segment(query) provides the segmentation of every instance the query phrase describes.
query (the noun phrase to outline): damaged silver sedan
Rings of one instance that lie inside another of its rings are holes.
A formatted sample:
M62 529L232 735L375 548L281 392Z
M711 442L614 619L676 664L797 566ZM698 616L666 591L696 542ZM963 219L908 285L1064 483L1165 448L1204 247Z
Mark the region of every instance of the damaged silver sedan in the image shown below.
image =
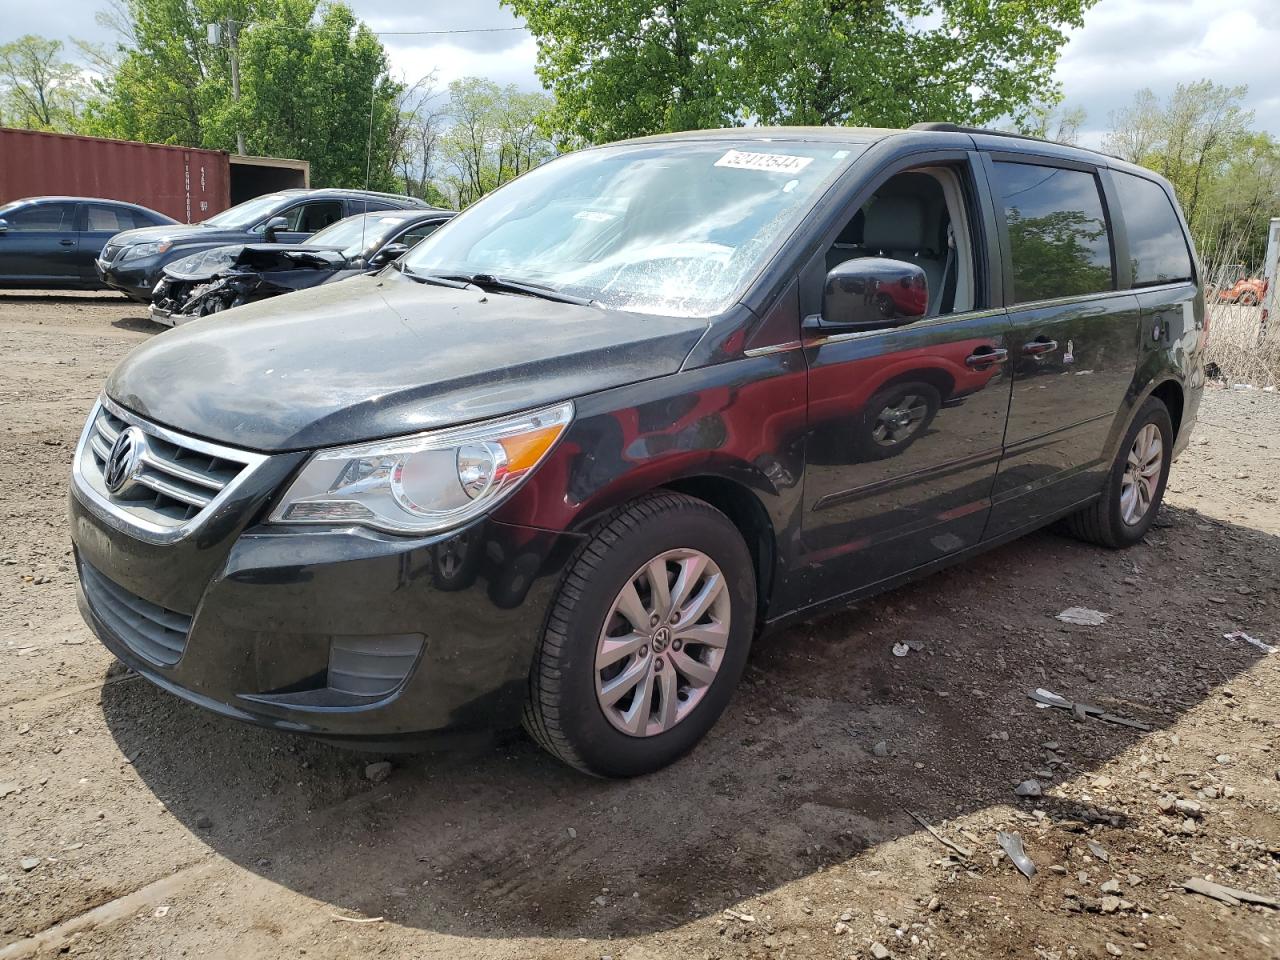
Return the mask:
M453 216L452 211L435 210L387 210L348 217L315 234L304 244L263 243L212 247L168 264L152 293L151 320L170 327L251 302L344 279L378 269L394 261Z

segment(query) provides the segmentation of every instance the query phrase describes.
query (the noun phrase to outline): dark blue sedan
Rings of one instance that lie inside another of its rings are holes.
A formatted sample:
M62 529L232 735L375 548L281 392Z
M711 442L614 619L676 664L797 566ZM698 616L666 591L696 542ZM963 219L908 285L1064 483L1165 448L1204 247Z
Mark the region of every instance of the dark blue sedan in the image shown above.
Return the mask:
M17 200L0 206L0 287L13 287L102 289L103 285L95 267L95 260L108 239L124 230L173 224L177 221L153 210L135 204L105 199L66 197L41 197Z

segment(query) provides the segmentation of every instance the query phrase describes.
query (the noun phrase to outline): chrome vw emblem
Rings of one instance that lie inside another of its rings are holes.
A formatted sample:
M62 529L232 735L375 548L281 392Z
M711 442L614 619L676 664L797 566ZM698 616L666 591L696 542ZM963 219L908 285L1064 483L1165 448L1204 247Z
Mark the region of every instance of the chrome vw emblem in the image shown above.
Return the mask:
M103 480L108 490L113 494L118 494L130 486L140 469L142 460L147 448L146 434L137 427L131 426L120 432L113 444L104 466Z

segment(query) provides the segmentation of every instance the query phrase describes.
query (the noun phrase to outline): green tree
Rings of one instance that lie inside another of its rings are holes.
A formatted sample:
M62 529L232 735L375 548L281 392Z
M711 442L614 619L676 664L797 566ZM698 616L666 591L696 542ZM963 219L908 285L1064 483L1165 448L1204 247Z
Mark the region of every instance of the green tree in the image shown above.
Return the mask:
M78 67L62 58L63 45L61 41L28 34L14 41L0 45L0 122L18 128L75 132L89 91Z
M1162 174L1172 183L1202 255L1213 271L1226 262L1258 263L1263 255L1267 219L1280 214L1280 149L1271 137L1251 131L1254 115L1243 106L1248 88L1222 86L1205 79L1178 86L1165 103L1149 90L1139 90L1130 106L1114 113L1103 149Z
M266 155L298 157L311 160L314 185L364 186L367 174L372 188L389 189L395 186L391 132L397 121L401 85L390 77L385 52L378 38L342 3L322 5L316 0L276 0L273 18L262 20L240 33L241 100L238 106L225 98L210 119L219 138L232 143L237 123L243 129L250 151Z
M99 19L118 32L115 51L86 51L104 71L99 102L90 113L91 132L118 138L234 150L236 129L244 131L248 153L310 160L313 185L364 186L367 176L372 187L394 187L392 134L396 126L401 85L389 76L385 51L375 35L343 3L314 0L120 0ZM242 99L233 102L228 45L208 43L207 26L237 23Z
M556 97L554 125L568 136L594 142L677 129L729 125L754 120L764 123L905 125L925 118L982 124L1004 116L1023 121L1034 104L1055 104L1060 96L1052 75L1068 27L1077 26L1094 0L1019 0L997 3L974 0L745 0L734 5L717 0L669 0L658 6L636 0L502 0L526 21L539 42L538 74Z
M543 131L542 121L551 104L550 98L541 93L522 93L513 84L503 87L483 78L469 77L450 83L446 118L447 126L441 135L439 149L443 187L451 202L461 208L553 155L556 149Z

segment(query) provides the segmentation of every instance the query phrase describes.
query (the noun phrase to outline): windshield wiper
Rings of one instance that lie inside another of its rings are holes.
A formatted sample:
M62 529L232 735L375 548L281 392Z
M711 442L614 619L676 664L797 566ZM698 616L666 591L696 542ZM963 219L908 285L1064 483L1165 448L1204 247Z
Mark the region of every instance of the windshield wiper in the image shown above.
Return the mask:
M391 268L418 282L458 289L466 289L477 285L464 278L429 274L421 274L412 270L401 260L396 260L391 264Z
M484 273L477 273L472 275L458 274L447 275L442 278L467 283L487 290L527 295L552 301L585 306L599 305L594 300L562 292L543 284L521 279L501 277Z

